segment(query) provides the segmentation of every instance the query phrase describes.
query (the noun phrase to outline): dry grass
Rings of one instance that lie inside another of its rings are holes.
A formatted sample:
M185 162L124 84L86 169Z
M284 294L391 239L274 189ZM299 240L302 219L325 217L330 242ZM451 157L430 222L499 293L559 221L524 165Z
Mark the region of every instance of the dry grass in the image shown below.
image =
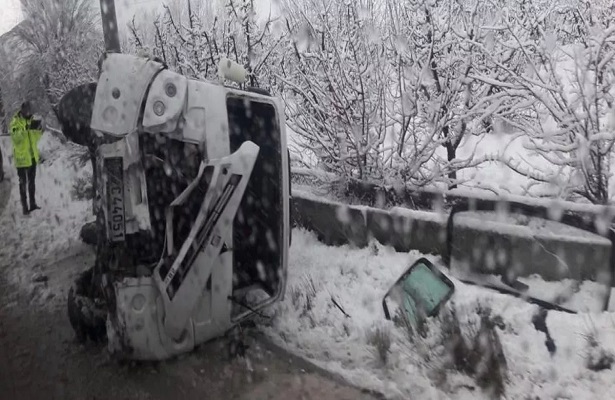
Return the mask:
M602 370L612 369L615 359L615 355L611 352L604 348L600 340L598 332L595 326L592 324L587 334L584 335L586 342L586 350L585 359L587 368L595 372L604 371Z
M301 306L301 301L303 296L303 292L298 287L294 286L293 286L289 288L289 292L291 300L291 302L293 305L295 309L299 309Z
M410 341L414 358L426 368L429 375L436 385L446 384L449 371L456 371L473 378L477 385L487 391L490 398L499 398L504 395L507 378L507 364L498 333L496 328L504 326L501 318L493 315L489 309L477 304L473 307L459 310L451 302L450 307L443 309L438 317L416 330L403 319L394 319L396 326L404 328Z
M383 326L376 326L367 332L367 343L373 347L374 352L379 360L383 366L387 364L391 346L392 344L392 335L390 330Z
M295 309L301 312L299 317L308 319L312 327L316 326L315 320L312 312L314 305L314 300L317 296L318 290L317 286L313 279L310 275L306 275L303 279L301 284L289 288L289 292L292 304Z

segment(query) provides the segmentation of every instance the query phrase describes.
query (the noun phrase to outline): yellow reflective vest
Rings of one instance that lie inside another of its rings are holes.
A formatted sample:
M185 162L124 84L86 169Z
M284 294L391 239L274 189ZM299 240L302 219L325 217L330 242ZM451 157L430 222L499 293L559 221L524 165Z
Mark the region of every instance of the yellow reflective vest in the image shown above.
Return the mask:
M13 147L13 151L15 166L19 168L31 167L33 165L32 160L34 160L38 165L39 157L38 143L43 133L40 129L31 129L32 118L26 118L19 113L17 113L10 122L10 134Z

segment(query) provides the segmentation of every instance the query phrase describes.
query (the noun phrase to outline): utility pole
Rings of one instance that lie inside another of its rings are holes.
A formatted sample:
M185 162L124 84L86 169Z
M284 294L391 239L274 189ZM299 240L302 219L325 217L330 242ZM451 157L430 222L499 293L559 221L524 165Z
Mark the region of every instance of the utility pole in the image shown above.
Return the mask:
M106 53L121 53L121 50L119 38L119 33L114 0L100 0L101 14L103 29Z

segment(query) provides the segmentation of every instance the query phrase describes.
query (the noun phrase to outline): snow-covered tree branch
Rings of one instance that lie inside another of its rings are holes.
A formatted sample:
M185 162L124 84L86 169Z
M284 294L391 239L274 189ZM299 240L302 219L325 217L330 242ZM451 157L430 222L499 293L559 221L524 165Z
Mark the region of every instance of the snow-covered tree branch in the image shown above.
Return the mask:
M546 15L561 17L563 9L549 9L546 13L528 12L521 17L508 14L506 33L499 37L502 47L517 48L526 68L515 70L506 67L500 55L485 53L504 73L499 87L509 95L526 99L519 102L519 112L531 117L519 120L518 127L530 137L530 149L541 155L553 168L549 171L540 171L549 180L554 180L560 174L565 174L566 180L556 179L566 193L580 195L594 203L606 203L610 200L609 186L613 145L615 137L615 111L613 107L615 75L615 28L612 14L605 11L607 3L593 2L591 8L582 7L590 3L581 2L577 6L566 9L564 13L577 39L573 44L565 42L562 37L557 37L557 30L547 30L543 22Z
M15 34L23 47L22 58L14 61L24 70L31 70L35 67L39 73L29 75L28 79L41 82L46 90L49 103L54 107L65 92L82 83L90 82L96 79L97 73L96 61L103 51L102 38L99 28L99 17L91 1L87 0L21 0L25 20L16 29Z

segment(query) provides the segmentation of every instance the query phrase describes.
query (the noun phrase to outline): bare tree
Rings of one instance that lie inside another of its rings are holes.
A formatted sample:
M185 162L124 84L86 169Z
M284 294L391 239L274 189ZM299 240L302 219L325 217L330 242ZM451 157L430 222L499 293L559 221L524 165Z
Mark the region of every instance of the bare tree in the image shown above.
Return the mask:
M23 44L14 37L10 36L0 49L0 89L3 95L3 103L5 114L4 125L8 126L9 120L19 108L20 104L26 99L31 99L35 105L39 110L45 110L49 107L46 101L45 90L41 79L42 73L40 63L22 64L14 60L18 60L19 54L27 50Z
M36 65L39 72L38 76L31 76L30 79L40 80L45 87L50 105L55 106L64 93L75 86L96 79L96 61L103 48L98 25L98 15L91 0L21 0L25 21L15 29L15 35L24 47L23 56L17 61L22 68L31 68Z
M292 50L282 63L278 78L283 82L289 126L301 137L305 148L314 153L320 160L322 166L342 176L362 179L382 177L382 151L386 139L387 125L385 101L388 66L378 16L382 10L382 5L373 2L361 1L351 3L310 0L301 5L291 2L285 3L287 37L291 39L289 45Z
M181 8L177 2L153 19L148 32L134 24L131 34L135 47L149 48L177 71L198 78L214 78L219 57L225 56L243 64L252 72L250 85L274 87L285 99L287 120L302 154L311 154L325 170L347 178L384 180L417 186L442 183L451 188L463 183L457 172L488 162L500 162L535 181L562 185L561 195L576 193L594 202L605 202L608 197L611 146L612 50L612 4L606 0L521 0L511 3L504 0L378 1L307 0L303 2L282 2L283 17L257 22L253 0L223 0L218 7L199 8L200 3L189 0ZM457 155L466 138L491 134L502 124L529 138L531 150L540 153L550 167L545 170L504 157L496 152L483 157Z
M610 200L609 183L615 135L615 111L613 104L615 93L615 28L612 4L605 2L583 2L573 7L556 7L519 14L510 12L499 22L505 30L499 39L505 48L518 48L526 68L519 70L511 70L498 55L485 50L485 54L501 71L505 71L504 80L497 85L509 95L522 99L518 110L528 118L517 120L516 127L529 136L530 149L542 157L546 168L539 167L520 169L518 165L508 163L512 168L536 181L559 186L561 196L579 195L593 203L604 204ZM546 30L545 21L548 15L553 16L556 11L560 20L563 12L569 24L568 31L575 32L576 41L565 45L555 31Z
M461 182L457 176L457 170L473 167L485 160L477 160L473 154L468 158L459 159L457 152L464 139L471 135L483 135L493 133L494 123L501 114L509 111L511 98L488 80L475 79L477 75L497 77L500 71L488 63L483 55L482 48L489 48L496 52L492 22L505 2L501 1L455 0L432 2L408 0L400 2L388 1L386 16L388 20L390 62L392 63L395 77L390 87L391 93L389 114L395 125L395 152L390 160L392 170L402 181L416 185L442 181L450 188L455 188ZM518 62L513 56L507 60L507 65L515 71L518 67ZM437 150L442 146L446 151L444 159Z
M313 152L329 171L360 179L387 179L417 186L443 181L452 189L459 183L456 172L460 169L475 166L473 158L463 160L457 159L457 150L467 135L482 135L491 132L493 119L506 110L509 105L498 86L473 78L487 67L480 46L490 41L493 34L487 27L497 11L497 5L474 0L453 0L438 2L425 2L416 0L354 3L312 0L302 4L291 2L284 4L289 51L281 64L289 122L292 129L301 136L304 149ZM447 156L441 158L438 147L444 147Z

